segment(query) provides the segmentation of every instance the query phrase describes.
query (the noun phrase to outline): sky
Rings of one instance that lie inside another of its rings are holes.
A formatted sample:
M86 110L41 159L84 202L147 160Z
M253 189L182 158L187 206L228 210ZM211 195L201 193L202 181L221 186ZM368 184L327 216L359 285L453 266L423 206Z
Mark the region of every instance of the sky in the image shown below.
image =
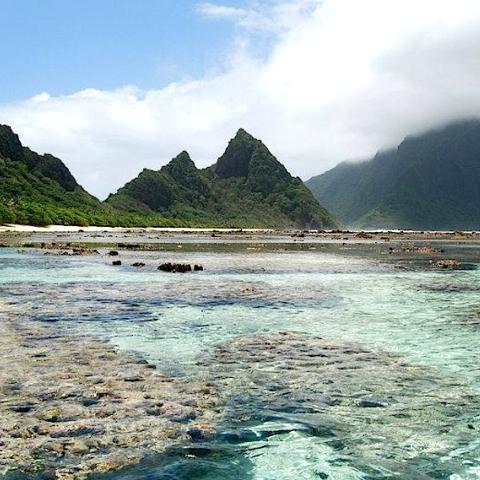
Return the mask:
M240 126L264 142L291 173L305 179L331 168L340 161L368 158L379 150L398 144L405 137L458 119L480 115L480 1L470 0L223 0L207 2L191 0L0 0L0 123L10 124L26 145L41 153L48 152L62 158L80 183L102 199L146 168L158 169L185 148L200 168L214 163Z

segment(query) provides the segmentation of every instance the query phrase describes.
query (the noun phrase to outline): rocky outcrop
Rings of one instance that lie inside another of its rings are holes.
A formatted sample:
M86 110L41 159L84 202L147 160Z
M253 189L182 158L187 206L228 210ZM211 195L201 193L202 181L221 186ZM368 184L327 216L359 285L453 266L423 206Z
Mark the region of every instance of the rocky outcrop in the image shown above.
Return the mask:
M461 263L457 260L453 259L440 259L442 260L432 261L430 265L434 268L441 269L458 269L461 267Z
M195 271L203 271L203 265L194 265L193 267L189 264L176 263L172 263L168 262L168 263L161 264L157 269L164 272L175 273L185 273Z

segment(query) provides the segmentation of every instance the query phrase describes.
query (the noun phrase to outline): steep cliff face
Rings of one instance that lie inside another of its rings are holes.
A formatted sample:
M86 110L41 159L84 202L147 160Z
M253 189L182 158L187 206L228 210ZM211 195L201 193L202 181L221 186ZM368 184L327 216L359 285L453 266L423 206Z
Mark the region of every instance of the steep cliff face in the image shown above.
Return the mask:
M322 175L312 178L306 183L317 199L325 205L345 224L368 228L455 229L480 229L480 120L469 120L455 123L417 136L407 137L395 150L379 153L371 160L359 163L343 163Z
M248 177L250 162L255 151L261 142L253 137L243 129L240 129L234 138L230 140L224 153L217 161L215 165L215 173L219 178L240 177Z
M9 126L4 125L0 125L0 156L23 163L30 172L50 178L55 181L67 191L72 191L79 186L72 174L62 161L50 154L41 155L33 151L26 147L23 147L18 136L12 130Z

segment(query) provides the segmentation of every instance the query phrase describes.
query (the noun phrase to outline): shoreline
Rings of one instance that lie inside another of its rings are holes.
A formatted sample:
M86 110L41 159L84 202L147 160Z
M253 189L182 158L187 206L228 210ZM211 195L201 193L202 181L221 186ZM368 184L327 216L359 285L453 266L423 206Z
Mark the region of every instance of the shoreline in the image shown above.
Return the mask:
M295 232L301 232L305 234L346 234L350 233L355 234L363 233L372 235L379 234L404 235L453 235L457 234L474 235L480 235L480 230L432 230L386 229L358 229L354 228L332 229L313 229L289 228L246 228L234 227L230 228L220 227L114 227L94 226L50 225L43 227L30 225L16 224L4 224L0 226L0 233L140 233L145 232L198 234L207 233L239 234L244 233L269 234L278 235L287 234Z
M211 233L215 232L230 233L237 233L244 232L248 233L269 232L275 232L275 229L252 228L203 228L171 227L113 227L91 226L81 227L83 226L54 225L50 225L43 227L29 225L13 224L0 225L0 233L6 233L10 232L15 233L102 233L100 232L111 233L159 232L170 233L180 232L189 233Z

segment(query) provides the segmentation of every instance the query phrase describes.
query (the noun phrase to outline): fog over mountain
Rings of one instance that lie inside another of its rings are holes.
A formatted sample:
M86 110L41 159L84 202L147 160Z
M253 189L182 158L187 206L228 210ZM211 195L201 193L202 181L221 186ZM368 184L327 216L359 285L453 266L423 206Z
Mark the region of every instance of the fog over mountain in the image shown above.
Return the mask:
M207 30L211 22L233 22L232 39L209 72L200 78L183 80L146 91L129 84L115 90L99 90L96 86L58 96L40 92L33 97L0 105L0 121L11 125L32 148L41 152L53 152L64 160L80 183L101 199L139 173L144 167L158 169L178 153L179 148L187 149L200 167L209 165L233 131L242 126L264 141L293 174L306 178L325 171L344 159L367 158L383 148L398 144L405 135L442 125L452 120L478 115L480 111L479 64L480 36L480 2L472 0L286 0L246 3L243 9L217 3L200 3L195 7Z
M362 162L343 162L323 174L313 177L306 183L319 202L326 206L342 223L359 228L379 228L447 230L478 230L480 226L480 119L455 122L442 128L429 131L421 135L406 137L397 148L377 153L372 159Z

